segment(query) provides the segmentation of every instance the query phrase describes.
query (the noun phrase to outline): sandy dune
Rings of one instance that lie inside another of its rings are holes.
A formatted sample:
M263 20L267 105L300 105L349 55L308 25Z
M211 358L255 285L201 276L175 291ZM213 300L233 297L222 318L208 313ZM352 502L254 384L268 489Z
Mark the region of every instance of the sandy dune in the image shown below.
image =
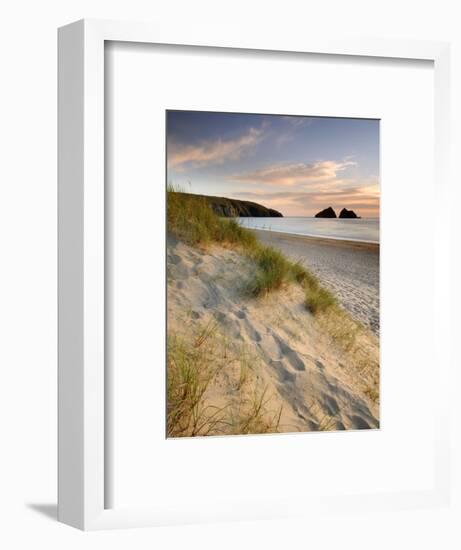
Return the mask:
M288 257L296 261L300 261L321 279L323 285L334 293L342 305L353 317L379 335L379 245L373 244L317 238L313 238L267 231L254 230L259 240L265 244L279 248Z
M268 415L281 411L278 432L379 428L379 405L370 396L377 393L378 375L378 350L376 338L372 335L365 337L363 345L369 347L371 367L359 373L353 360L328 337L315 319L304 307L302 290L295 285L273 293L264 298L253 299L246 296L244 290L252 269L247 260L235 251L217 247L200 251L169 237L167 251L168 289L168 333L190 338L193 333L212 321L235 354L247 354L252 384L246 384L245 390L236 383L239 375L232 360L207 390L205 398L209 405L216 406L226 403L237 406L242 399L242 392L264 390L268 398L265 408Z

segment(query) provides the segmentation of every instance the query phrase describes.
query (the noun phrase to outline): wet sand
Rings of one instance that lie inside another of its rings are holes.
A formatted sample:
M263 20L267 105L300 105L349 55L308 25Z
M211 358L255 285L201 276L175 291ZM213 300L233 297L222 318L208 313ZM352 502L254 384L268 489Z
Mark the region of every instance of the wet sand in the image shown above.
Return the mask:
M379 335L379 244L337 240L304 236L260 230L252 230L261 242L279 249L288 257L295 261L300 261L318 277L324 286L333 292L342 306L358 321L370 329L374 334Z

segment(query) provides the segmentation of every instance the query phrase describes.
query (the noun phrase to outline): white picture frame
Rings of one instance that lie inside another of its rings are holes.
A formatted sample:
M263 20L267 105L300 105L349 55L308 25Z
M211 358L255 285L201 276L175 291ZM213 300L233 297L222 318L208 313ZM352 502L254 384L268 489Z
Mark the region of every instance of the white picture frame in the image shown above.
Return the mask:
M207 33L192 29L189 35L176 35L173 27L123 22L83 20L59 29L59 223L59 438L58 513L60 521L81 529L99 529L119 527L147 526L174 523L176 519L162 515L161 509L105 509L107 476L105 454L105 308L104 267L105 263L104 220L104 42L113 41L291 52L429 60L434 62L435 132L435 161L437 177L437 211L442 212L450 197L449 164L449 86L450 68L449 45L444 43L365 39L358 41L279 36L264 37L262 33L251 36L229 36L212 29ZM433 486L427 490L372 497L358 495L347 499L348 507L381 509L398 506L436 506L448 502L450 486L449 467L449 404L440 398L436 402L437 431L436 466ZM449 241L443 237L450 234L450 221L447 215L438 214L435 221L439 238L436 270L448 270L450 253ZM437 345L441 351L441 360L436 376L439 383L451 365L449 325L437 329ZM439 313L449 313L450 285L445 285L436 297Z

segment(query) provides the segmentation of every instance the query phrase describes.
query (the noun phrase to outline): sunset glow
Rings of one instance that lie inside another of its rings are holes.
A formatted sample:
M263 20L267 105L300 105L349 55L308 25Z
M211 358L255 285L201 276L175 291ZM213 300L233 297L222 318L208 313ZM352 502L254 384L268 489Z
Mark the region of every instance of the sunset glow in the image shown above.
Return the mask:
M187 192L249 200L280 211L285 216L310 216L331 205L338 213L343 207L354 210L361 217L379 217L379 120L320 117L219 113L184 111L167 111L167 177L169 182Z

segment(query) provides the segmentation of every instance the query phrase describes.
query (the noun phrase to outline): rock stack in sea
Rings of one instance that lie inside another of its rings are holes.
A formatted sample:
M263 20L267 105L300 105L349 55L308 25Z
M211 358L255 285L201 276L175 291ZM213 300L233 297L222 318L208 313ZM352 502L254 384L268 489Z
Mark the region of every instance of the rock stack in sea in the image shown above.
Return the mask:
M345 208L343 208L340 213L339 216L339 218L345 218L354 219L359 218L353 210L349 210Z
M317 218L335 218L337 217L335 212L331 206L319 212L314 216Z
M336 214L333 208L331 206L319 212L314 216L317 218L337 218ZM350 210L343 208L340 213L338 217L341 218L353 219L357 219L361 218L352 210Z

